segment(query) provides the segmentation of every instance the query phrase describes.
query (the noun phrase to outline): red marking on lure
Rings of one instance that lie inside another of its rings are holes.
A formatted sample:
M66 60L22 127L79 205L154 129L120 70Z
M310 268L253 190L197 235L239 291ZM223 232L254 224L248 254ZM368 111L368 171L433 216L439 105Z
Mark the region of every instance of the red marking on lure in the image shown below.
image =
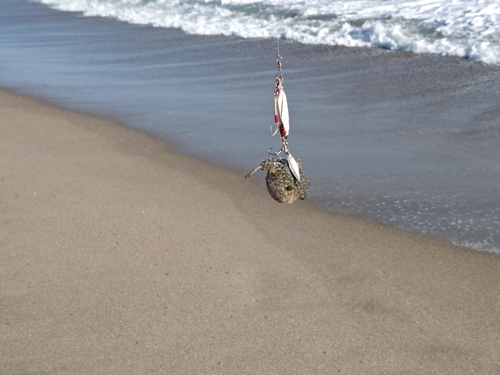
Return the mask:
M285 128L283 124L281 123L279 127L281 137L283 138L287 136L287 133Z

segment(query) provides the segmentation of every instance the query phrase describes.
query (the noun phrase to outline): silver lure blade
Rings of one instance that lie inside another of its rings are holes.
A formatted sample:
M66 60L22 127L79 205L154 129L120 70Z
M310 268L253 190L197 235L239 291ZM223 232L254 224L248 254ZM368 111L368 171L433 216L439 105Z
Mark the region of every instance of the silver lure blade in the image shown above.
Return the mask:
M300 182L300 173L298 164L294 158L291 154L292 153L287 153L287 158L289 167L292 173L299 182Z

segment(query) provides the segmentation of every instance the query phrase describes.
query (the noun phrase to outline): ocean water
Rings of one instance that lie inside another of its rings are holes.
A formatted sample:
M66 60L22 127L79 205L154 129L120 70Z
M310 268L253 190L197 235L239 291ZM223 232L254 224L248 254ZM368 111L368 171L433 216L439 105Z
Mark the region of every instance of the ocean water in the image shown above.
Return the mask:
M206 1L140 1L88 0L58 1L0 0L0 86L38 96L62 106L110 117L125 124L166 138L181 152L193 154L240 171L244 175L266 157L269 147L279 147L279 139L269 137L269 125L273 124L272 103L278 44L284 60L283 70L291 117L289 147L296 158L301 158L311 185L309 199L334 211L365 216L402 229L435 236L477 250L500 253L500 75L498 34L498 6L492 1L331 1L321 0L296 2ZM263 183L264 173L251 178Z
M88 16L112 17L129 23L178 28L190 34L213 35L230 35L248 38L287 38L301 43L367 47L379 47L394 50L461 56L493 64L500 64L500 3L496 0L417 0L413 1L389 0L188 0L36 0L61 10L82 12Z

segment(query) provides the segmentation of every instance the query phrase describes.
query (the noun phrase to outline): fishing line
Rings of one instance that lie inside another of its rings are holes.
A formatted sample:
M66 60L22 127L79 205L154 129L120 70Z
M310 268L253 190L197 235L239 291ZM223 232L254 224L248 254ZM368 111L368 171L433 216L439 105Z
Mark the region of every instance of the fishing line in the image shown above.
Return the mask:
M274 7L273 11L277 27L276 33L277 49L277 57L281 56L280 55L279 46L280 32L279 34L278 19L276 9L276 7Z

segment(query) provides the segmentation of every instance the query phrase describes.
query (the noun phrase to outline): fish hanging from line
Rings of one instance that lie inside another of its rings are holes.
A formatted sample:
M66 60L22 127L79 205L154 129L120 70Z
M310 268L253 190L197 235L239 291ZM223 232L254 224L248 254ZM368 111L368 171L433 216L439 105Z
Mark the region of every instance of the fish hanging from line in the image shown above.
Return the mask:
M283 158L278 158L274 156L270 156L245 176L246 179L250 177L254 172L261 170L267 170L266 181L267 189L269 193L274 199L280 203L293 203L296 199L304 200L310 183L307 179L301 167L301 160L296 161L299 171L300 180L297 179L292 173L287 160Z
M282 148L275 153L271 153L272 148L268 150L269 157L264 160L255 168L244 177L247 179L255 172L261 170L267 170L266 181L267 189L271 196L277 201L281 203L285 202L291 204L297 199L304 200L310 184L303 171L301 161L294 158L288 149L288 136L290 131L288 105L287 98L283 87L284 81L282 70L282 56L277 56L278 73L275 80L275 87L273 99L274 103L274 116L275 128L273 131L273 125L270 126L271 137L280 132ZM277 158L282 151L287 158Z

